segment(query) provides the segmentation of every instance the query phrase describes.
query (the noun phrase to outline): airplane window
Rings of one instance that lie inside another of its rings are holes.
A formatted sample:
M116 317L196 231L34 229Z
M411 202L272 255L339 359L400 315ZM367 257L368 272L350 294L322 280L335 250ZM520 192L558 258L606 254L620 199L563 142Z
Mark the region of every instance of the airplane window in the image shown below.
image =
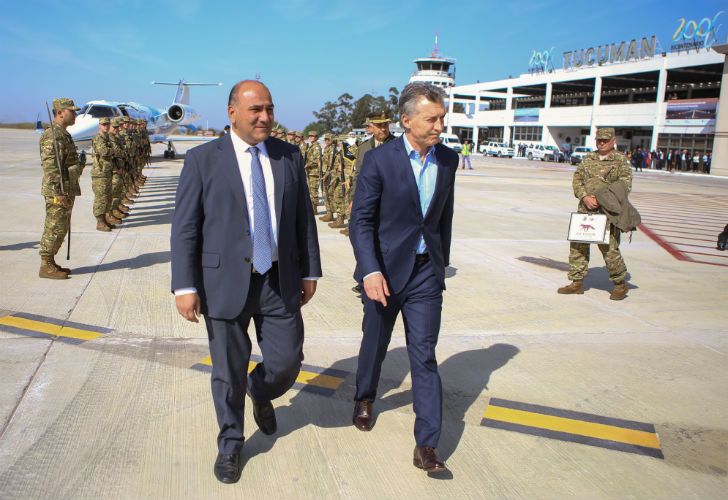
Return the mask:
M103 106L93 106L89 111L90 115L95 118L108 117L113 117L114 115L113 111L111 107Z

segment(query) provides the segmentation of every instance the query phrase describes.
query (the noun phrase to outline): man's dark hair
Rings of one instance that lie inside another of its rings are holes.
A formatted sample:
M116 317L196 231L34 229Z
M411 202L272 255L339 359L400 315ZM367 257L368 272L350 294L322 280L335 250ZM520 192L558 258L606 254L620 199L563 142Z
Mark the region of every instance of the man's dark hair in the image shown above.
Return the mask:
M441 88L429 83L423 82L412 82L405 86L401 93L398 105L400 116L405 115L412 117L415 113L415 109L418 98L425 97L428 101L443 104L446 94Z

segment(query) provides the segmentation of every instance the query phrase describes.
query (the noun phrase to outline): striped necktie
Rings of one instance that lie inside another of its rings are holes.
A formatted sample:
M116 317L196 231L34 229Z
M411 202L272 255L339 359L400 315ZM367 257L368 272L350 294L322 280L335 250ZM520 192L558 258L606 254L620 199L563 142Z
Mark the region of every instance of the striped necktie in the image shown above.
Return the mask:
M259 157L259 151L257 147L253 146L248 149L252 157L251 163L254 219L253 248L253 267L257 273L264 274L272 267L272 244L270 215L265 182L261 163Z

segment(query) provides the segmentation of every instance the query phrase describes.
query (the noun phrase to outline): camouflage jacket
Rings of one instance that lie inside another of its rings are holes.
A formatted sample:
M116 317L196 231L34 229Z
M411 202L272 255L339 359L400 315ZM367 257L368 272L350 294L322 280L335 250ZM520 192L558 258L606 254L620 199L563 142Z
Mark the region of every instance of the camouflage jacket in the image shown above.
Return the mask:
M115 134L110 134L111 143L112 149L112 156L114 168L121 170L125 168L124 166L127 158L126 151L124 145L124 140L121 136L119 132Z
M318 170L321 165L321 158L322 154L319 144L314 142L305 146L305 150L302 148L302 153L304 157L304 161L306 170Z
M322 177L330 177L335 168L335 151L336 147L334 143L332 142L324 148L322 155Z
M131 134L128 130L121 130L118 135L120 136L123 146L125 154L124 160L126 163L130 163L133 161L135 154L135 150L133 138Z
M629 162L625 156L617 151L611 151L604 159L600 159L598 152L593 152L586 155L578 166L574 174L572 185L575 197L579 200L578 212L589 212L581 200L588 195L592 195L613 183L622 180L630 192L632 187L632 172Z
M109 178L112 176L113 162L113 152L112 139L108 133L103 133L99 132L92 140L93 154L93 167L91 173L91 177Z
M59 173L59 165L56 161L56 153L51 128L47 128L42 134L39 141L41 162L43 170L43 177L41 195L49 197L64 195L77 196L81 194L78 180L82 172L77 151L70 134L59 125L54 123L53 128L58 148L58 152L63 179L63 194L61 188L61 173Z

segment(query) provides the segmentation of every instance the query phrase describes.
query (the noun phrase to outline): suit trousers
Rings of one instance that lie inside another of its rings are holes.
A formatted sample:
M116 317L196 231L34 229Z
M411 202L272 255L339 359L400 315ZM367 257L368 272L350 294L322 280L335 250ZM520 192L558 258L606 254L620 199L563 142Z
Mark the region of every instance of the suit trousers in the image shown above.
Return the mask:
M358 359L355 400L374 401L383 363L398 314L402 311L412 382L413 406L415 414L414 434L417 445L437 447L440 435L442 419L442 390L435 352L440 328L443 297L442 290L435 275L432 262L428 260L417 264L403 290L387 298L387 307L364 296L363 336Z
M243 420L249 358L251 354L251 341L247 331L251 318L255 326L257 340L263 359L250 373L250 392L257 401L269 401L281 396L294 384L301 367L304 329L300 310L290 313L285 307L278 284L278 266L275 262L273 268L263 275L253 273L245 306L239 316L231 320L205 317L212 361L211 390L219 427L218 442L219 452L225 454L239 453L244 443Z

